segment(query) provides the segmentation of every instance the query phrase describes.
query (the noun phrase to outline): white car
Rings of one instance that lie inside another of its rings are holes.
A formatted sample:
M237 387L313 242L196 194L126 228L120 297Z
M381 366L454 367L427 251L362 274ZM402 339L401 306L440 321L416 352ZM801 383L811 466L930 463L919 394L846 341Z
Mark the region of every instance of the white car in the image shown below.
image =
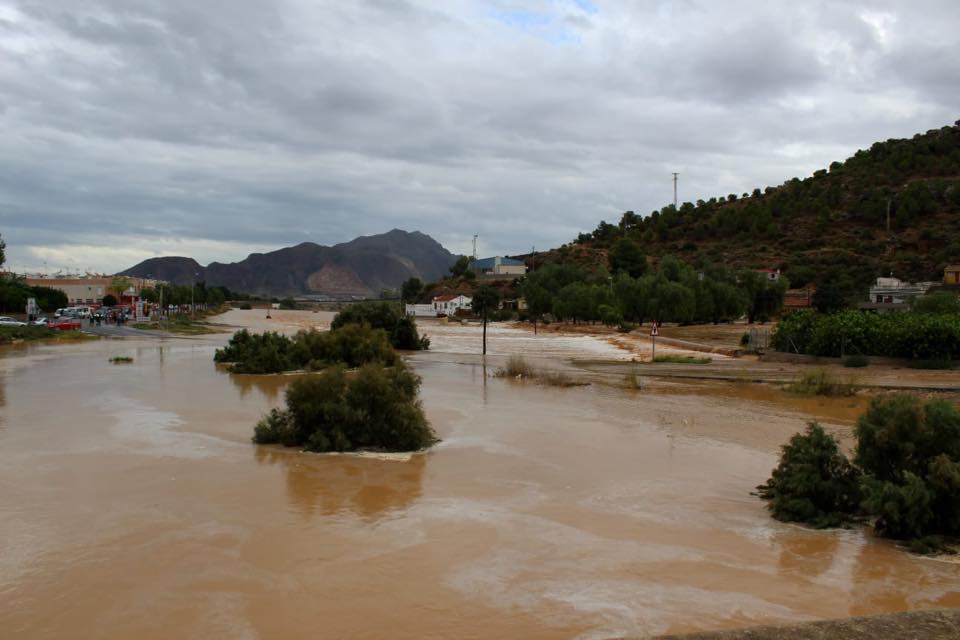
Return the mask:
M38 326L47 326L49 322L48 318L44 317L42 317L34 320L31 324L31 325Z
M26 326L26 323L21 321L16 320L13 318L4 316L0 316L0 326Z

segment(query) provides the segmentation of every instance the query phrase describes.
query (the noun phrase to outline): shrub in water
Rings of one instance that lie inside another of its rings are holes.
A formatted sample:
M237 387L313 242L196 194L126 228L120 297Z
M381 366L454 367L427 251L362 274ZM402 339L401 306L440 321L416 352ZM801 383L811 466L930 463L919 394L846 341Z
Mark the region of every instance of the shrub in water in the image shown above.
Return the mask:
M349 367L357 367L369 362L376 362L390 366L397 362L397 356L384 330L375 330L363 325L347 325L331 332L302 331L290 338L276 333L251 334L245 328L234 335L226 347L217 350L214 357L216 362L228 364L234 373L268 374L307 369L319 369L335 364L344 364Z
M390 369L371 362L354 373L347 373L343 367L333 367L320 374L295 380L286 393L286 411L274 409L255 428L253 441L260 444L277 443L319 452L370 449L393 451L415 451L435 444L436 438L424 415L418 397L420 378L400 363Z
M865 414L858 421L855 432L857 444L852 466L840 453L836 441L815 424L811 424L806 433L795 435L783 449L780 463L767 483L758 487L758 494L770 502L770 509L778 519L803 522L817 526L831 526L859 513L874 517L876 530L882 535L911 541L910 548L918 553L942 549L945 540L960 537L960 411L950 402L933 400L923 404L917 397L902 395L873 400Z
M777 520L804 522L819 528L841 525L857 507L859 501L858 472L840 451L836 439L825 432L818 423L812 422L803 434L795 434L787 445L783 446L780 462L768 482L758 487L758 494L769 502L769 509Z
M854 460L863 470L867 477L864 483L864 506L869 513L878 516L877 528L885 534L897 538L913 538L929 535L960 535L960 413L953 404L942 400L932 400L923 405L917 397L902 395L886 399L873 400L867 412L859 419L856 429L857 447Z

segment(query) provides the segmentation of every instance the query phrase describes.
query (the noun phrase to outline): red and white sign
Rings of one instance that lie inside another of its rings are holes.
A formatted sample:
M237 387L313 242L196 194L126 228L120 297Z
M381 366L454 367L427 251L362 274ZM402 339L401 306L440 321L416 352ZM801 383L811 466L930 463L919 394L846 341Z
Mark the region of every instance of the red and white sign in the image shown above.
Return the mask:
M656 337L659 335L658 328L657 324L654 324L651 330L650 335L652 337Z

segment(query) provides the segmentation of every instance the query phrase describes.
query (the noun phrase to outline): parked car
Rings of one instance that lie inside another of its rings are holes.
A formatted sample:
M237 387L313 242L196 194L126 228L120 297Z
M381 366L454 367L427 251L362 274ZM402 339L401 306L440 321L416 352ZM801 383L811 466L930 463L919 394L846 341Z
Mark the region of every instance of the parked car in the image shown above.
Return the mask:
M49 322L48 318L44 317L36 318L33 322L29 323L34 326L48 326Z
M0 326L26 326L26 322L19 321L11 317L4 316L0 316Z
M81 320L73 318L62 317L46 324L48 328L62 331L69 330L81 330Z

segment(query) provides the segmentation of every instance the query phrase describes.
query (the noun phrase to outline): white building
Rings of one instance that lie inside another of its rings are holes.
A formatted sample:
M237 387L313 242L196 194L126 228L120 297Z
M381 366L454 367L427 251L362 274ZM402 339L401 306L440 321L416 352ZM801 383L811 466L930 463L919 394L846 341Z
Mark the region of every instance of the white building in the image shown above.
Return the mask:
M923 295L936 283L928 282L908 283L893 277L881 277L876 279L876 284L869 289L869 299L871 303L904 304L919 296Z
M472 298L461 294L449 294L435 297L431 300L435 315L454 315L459 309L470 309L472 302Z
M433 304L406 304L405 309L406 316L423 317L435 317L437 314Z

